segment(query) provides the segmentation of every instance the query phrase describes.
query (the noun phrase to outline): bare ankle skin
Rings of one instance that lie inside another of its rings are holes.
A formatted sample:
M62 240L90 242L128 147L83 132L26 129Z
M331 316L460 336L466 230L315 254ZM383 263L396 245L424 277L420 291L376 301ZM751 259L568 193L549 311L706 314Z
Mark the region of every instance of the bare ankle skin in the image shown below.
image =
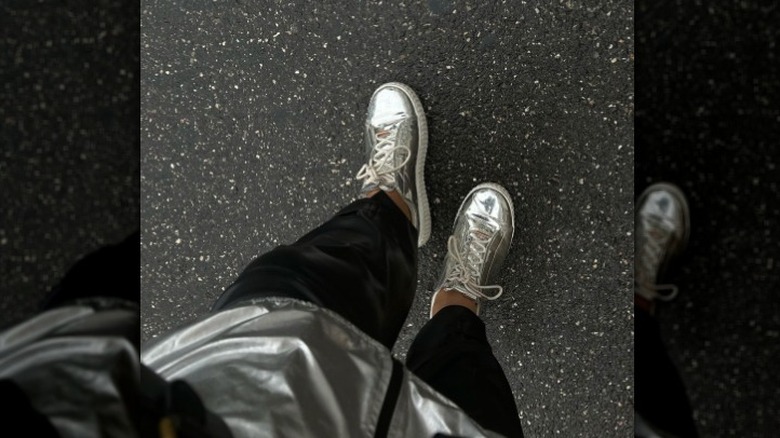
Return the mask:
M401 211L402 211L409 221L411 221L411 213L407 205L402 196L395 191L389 191L385 192L391 199ZM368 193L367 197L372 197L382 191L378 189Z
M431 316L435 316L440 310L447 306L456 305L464 307L470 310L476 314L477 312L477 302L471 299L459 292L446 289L442 289L436 296L436 297L432 304L432 309Z

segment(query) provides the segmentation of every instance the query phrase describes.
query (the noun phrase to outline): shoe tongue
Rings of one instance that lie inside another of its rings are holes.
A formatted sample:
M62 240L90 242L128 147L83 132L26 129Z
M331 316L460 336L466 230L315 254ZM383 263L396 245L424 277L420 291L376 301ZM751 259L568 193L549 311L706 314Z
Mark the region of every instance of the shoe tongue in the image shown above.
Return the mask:
M490 234L483 230L473 230L472 233L475 236L479 238L479 240L486 240L490 239Z
M386 129L382 129L377 131L376 136L377 138L384 139L388 138L391 134L392 133L388 130Z
M482 224L475 224L470 231L471 235L483 241L489 240L493 234L493 230L486 226Z
M493 233L489 228L483 227L478 228L471 228L469 236L471 237L465 242L467 254L470 254L473 249L469 248L475 240L481 242L479 246L482 247L486 246L488 241L492 237ZM486 254L482 253L478 258L480 267L485 261ZM478 282L478 278L474 280ZM468 255L467 258L471 258Z

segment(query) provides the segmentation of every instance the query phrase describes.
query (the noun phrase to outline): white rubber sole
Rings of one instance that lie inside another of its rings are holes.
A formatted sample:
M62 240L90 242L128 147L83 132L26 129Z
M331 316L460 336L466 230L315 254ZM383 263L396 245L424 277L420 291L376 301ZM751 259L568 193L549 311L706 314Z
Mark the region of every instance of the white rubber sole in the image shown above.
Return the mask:
M416 158L416 175L417 201L418 227L418 247L421 247L427 243L430 237L431 231L431 217L429 203L425 185L424 170L428 144L428 131L427 122L423 106L419 98L409 86L398 82L390 82L378 87L392 86L397 88L404 92L411 101L417 116L419 146Z

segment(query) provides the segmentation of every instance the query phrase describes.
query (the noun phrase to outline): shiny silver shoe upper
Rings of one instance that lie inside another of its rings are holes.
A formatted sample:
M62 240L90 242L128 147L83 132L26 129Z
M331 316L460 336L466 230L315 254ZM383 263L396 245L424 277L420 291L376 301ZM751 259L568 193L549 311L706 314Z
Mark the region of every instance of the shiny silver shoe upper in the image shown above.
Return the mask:
M497 298L503 293L503 287L496 285L488 285L496 276L508 253L514 232L514 213L512 203L507 192L500 186L488 183L477 186L464 200L456 217L453 234L448 241L448 251L442 276L435 290L446 289L456 290L475 300L484 299L492 300Z
M667 301L676 297L678 290L676 286L671 284L657 284L658 278L670 259L681 252L687 243L689 223L687 202L679 189L669 184L661 183L649 187L638 199L635 227L635 292L649 300L658 299ZM658 293L666 290L668 293Z
M369 105L366 123L366 147L369 161L357 173L357 178L364 181L360 193L365 194L377 189L387 191L394 190L401 194L409 206L413 225L418 228L416 173L416 156L419 148L418 127L418 116L412 103L404 92L392 84L386 84L375 91Z

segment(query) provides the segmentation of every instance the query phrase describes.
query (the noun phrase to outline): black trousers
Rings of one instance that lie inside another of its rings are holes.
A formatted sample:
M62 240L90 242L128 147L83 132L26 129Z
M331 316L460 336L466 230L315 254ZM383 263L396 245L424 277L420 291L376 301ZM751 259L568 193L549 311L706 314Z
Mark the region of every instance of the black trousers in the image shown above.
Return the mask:
M333 218L290 245L280 246L252 261L212 307L212 311L218 311L249 299L276 296L290 297L305 300L336 312L391 350L396 340L413 302L417 281L417 231L387 195L380 193L374 197L356 201L340 211ZM521 424L510 386L488 342L483 321L467 309L451 306L443 309L422 328L409 350L406 364L409 370L459 406L483 427L507 436L522 436Z
M72 304L79 304L89 306L97 310L124 309L139 313L140 293L140 234L138 229L118 243L104 246L86 255L73 264L59 282L47 294L38 307L41 312ZM119 335L128 339L140 352L140 323L138 319L132 321L123 320L112 323L107 319L101 330L103 334Z
M658 435L666 437L691 438L698 436L693 419L692 412L683 383L666 350L655 318L642 308L635 307L635 410Z

